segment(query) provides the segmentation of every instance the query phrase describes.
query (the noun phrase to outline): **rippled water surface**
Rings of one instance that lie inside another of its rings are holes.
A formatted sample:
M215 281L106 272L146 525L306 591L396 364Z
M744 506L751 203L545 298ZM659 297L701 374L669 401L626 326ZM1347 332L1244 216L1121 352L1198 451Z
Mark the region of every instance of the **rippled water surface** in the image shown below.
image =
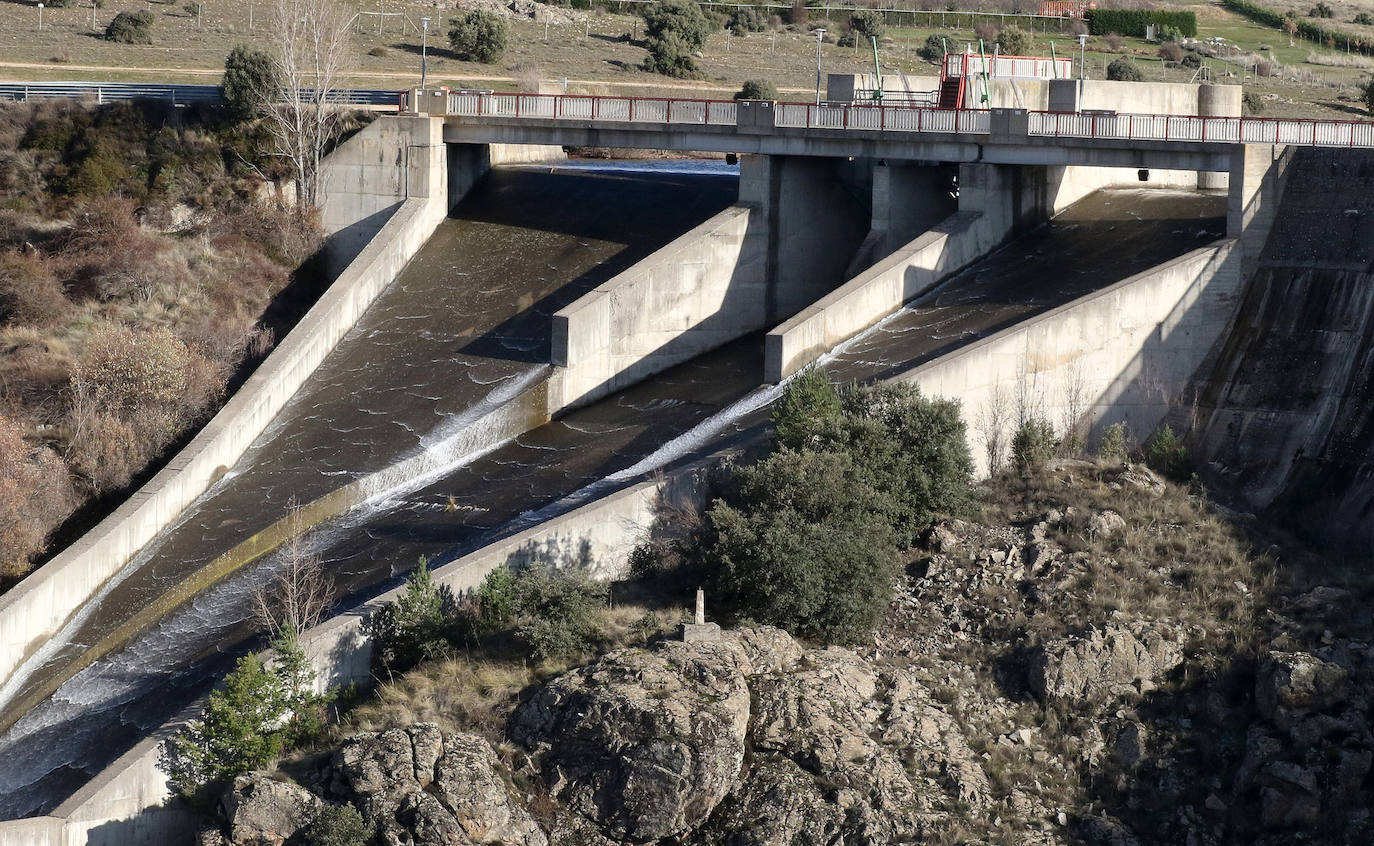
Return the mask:
M732 180L632 171L560 177L535 193L550 205L527 208L534 171L503 172L434 237L398 283L396 296L413 300L410 310L397 304L383 331L375 321L391 304L391 290L319 375L264 438L287 446L254 450L237 477L206 496L204 516L182 522L187 554L213 557L220 528L259 513L261 502L280 503L305 480L370 471L423 441L497 386L527 377L547 363L547 316L565 301L568 287L606 278L606 264L632 250L603 246L602 230L580 218L595 215L588 192L631 218L652 215L652 200L630 210L626 202L657 178L686 188L700 220L728 201ZM761 386L762 338L752 335L516 438L413 489L369 503L319 531L313 539L343 589L356 597L374 593L425 555L441 564L482 543L630 483L647 472L761 435L777 387ZM980 263L826 358L835 379L874 379L895 373L1216 239L1224 230L1224 198L1160 190L1101 192ZM24 749L24 762L0 770L0 810L11 816L49 807L199 692L228 661L219 652L243 640L246 598L275 566L270 559L207 591L122 650L80 672L0 738L0 760L11 761ZM417 267L432 279L466 273L475 289L498 289L490 302L517 300L483 330L460 334L471 305L449 308L435 290L421 291ZM507 288L513 267L540 278L539 265L564 268L561 277L528 281L529 299ZM233 502L228 491L237 480L262 477L268 493ZM301 456L296 472L272 467L281 453ZM503 257L486 266L472 251ZM676 220L681 232L695 223L689 215ZM439 318L407 317L432 307ZM378 436L391 439L392 447L377 448Z

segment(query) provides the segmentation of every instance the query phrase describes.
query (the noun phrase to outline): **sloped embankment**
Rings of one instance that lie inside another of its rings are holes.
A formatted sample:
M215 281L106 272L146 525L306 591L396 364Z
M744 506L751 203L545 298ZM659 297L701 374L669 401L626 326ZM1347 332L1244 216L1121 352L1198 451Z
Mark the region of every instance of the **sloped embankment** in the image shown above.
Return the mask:
M1345 541L1366 534L1374 524L1374 182L1374 152L1353 150L1303 149L1295 156L1279 211L1255 275L1248 284L1235 325L1208 378L1198 388L1199 449L1211 481L1257 510L1285 517L1306 535Z

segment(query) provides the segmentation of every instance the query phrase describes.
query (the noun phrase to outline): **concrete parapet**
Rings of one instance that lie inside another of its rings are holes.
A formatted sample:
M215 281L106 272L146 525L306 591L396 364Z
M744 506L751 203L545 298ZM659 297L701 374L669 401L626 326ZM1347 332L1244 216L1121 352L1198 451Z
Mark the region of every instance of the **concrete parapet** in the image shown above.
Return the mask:
M1280 202L1292 153L1287 147L1280 145L1245 144L1236 146L1232 156L1228 200L1228 236L1241 239L1242 273L1247 279L1257 266Z
M553 363L563 369L557 395L550 397L550 410L559 410L596 399L766 325L769 283L760 257L745 252L753 211L748 207L732 206L556 313L553 319Z
M958 399L971 440L987 440L993 425L1002 431L1002 443L1010 443L1015 414L1011 407L1015 397L1026 397L1038 412L1059 427L1068 422L1098 426L1124 420L1137 436L1152 431L1188 385L1194 373L1230 323L1241 288L1233 239L1193 252L985 338L897 377L899 381L916 382L927 395ZM979 475L988 474L988 457L976 448L973 454Z

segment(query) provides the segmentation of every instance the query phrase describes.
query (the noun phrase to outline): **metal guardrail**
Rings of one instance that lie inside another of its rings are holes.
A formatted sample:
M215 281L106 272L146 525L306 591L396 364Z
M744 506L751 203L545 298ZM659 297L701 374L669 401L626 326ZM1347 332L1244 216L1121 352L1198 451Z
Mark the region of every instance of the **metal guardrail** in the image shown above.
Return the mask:
M38 82L18 82L14 83L0 83L0 99L24 102L51 99L91 99L98 103L121 100L144 99L165 101L177 105L221 102L223 93L219 86L205 85L148 85L136 83ZM389 90L363 89L351 90L341 89L331 94L330 101L342 105L375 106L391 106L397 104L397 92Z
M1310 146L1374 147L1374 122L1139 114L1109 114L1028 112L1028 136L1044 137L1220 143L1270 143ZM449 91L447 114L466 117L521 118L735 126L738 106L735 101L658 98L638 98L568 95L506 94L472 91ZM773 110L773 125L782 128L975 134L991 133L990 110L924 108L910 105L775 103ZM400 99L403 111L408 103L404 92Z

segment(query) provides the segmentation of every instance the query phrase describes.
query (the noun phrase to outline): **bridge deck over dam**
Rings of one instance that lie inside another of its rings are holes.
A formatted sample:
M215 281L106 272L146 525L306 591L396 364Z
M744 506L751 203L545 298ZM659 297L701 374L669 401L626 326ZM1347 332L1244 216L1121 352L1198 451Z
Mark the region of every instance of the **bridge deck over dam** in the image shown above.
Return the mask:
M322 528L317 549L339 579L340 593L367 596L426 554L439 564L485 539L500 536L664 468L692 461L735 441L759 436L778 387L761 385L762 338L756 333L542 425L428 480L417 489L352 513ZM885 377L978 341L989 334L1207 244L1225 233L1225 197L1155 188L1099 192L949 281L944 286L846 346L827 360L838 378L866 380ZM268 558L204 592L122 647L78 673L0 736L0 759L22 762L0 773L0 812L7 816L47 809L209 684L225 664L221 652L239 649L251 629L242 622L246 593L275 566ZM430 340L408 345L403 331L382 348L396 359L389 372L407 372L405 393L440 397L454 389L454 365L435 366ZM604 254L584 253L593 233L583 230L567 245L514 243L509 255L523 255L531 268L568 254L571 264L592 264ZM503 318L481 334L491 342L522 351L515 358L536 367L543 339L505 330ZM538 241L542 230L556 231L556 221L505 217L510 233ZM437 339L441 353L469 348L475 337ZM396 296L414 298L415 277L404 275L393 288ZM432 258L411 264L417 272L434 273L446 262ZM388 402L371 402L363 391L356 406L387 413ZM435 240L465 250L458 237L441 231ZM191 524L190 542L216 527ZM498 192L507 174L497 173L485 190ZM315 414L317 427L330 428L330 414ZM304 444L316 441L319 433L303 427ZM198 554L202 561L218 552L207 547ZM613 173L606 180L637 178Z
M501 143L623 147L775 155L848 156L906 160L1008 164L1162 168L1228 172L1234 147L1239 144L1271 144L1374 148L1374 122L1164 114L1108 114L997 109L943 109L856 104L844 105L557 95L411 91L404 107L445 117L444 139L452 143Z

